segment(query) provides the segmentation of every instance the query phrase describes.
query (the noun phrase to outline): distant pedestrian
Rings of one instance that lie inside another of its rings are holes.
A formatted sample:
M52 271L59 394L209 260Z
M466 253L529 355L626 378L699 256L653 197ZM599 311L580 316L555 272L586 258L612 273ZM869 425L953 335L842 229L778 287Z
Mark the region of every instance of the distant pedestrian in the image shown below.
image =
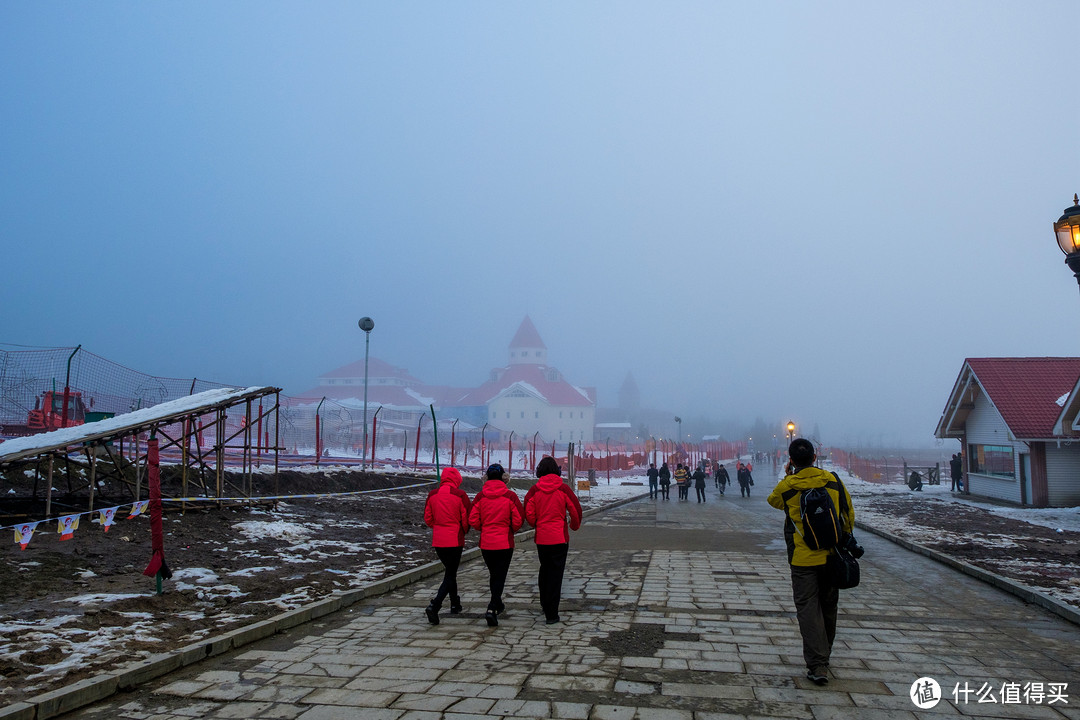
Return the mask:
M921 475L917 470L912 470L908 480L908 486L911 491L923 491L923 484Z
M737 480L740 486L741 497L750 497L750 489L753 484L753 480L750 469L745 465L739 462L737 474Z
M950 460L951 490L955 492L963 490L962 475L962 458L961 454L954 454Z
M524 503L525 516L530 525L536 529L535 540L539 562L538 587L541 606L548 625L560 622L559 608L561 599L561 588L568 551L569 531L579 529L582 518L580 502L572 490L561 478L561 469L553 457L546 456L537 464L536 473L538 480L526 495Z
M491 597L485 615L488 626L498 626L498 617L505 609L502 597L506 578L514 550L514 534L524 522L524 509L516 493L505 485L505 472L501 465L496 463L488 467L486 474L487 479L481 490L474 498L469 517L470 526L480 531L480 547L483 559L489 571L489 585Z
M793 598L803 644L803 654L807 669L807 678L818 685L827 685L831 652L836 632L839 590L827 564L832 549L812 550L804 538L801 504L804 491L824 487L837 511L842 531L851 533L855 524L850 494L836 475L813 466L816 459L813 443L803 438L796 438L789 446L789 474L782 479L767 498L768 504L785 512L784 535L790 567Z
M688 500L688 488L689 484L688 477L688 470L680 463L678 463L674 474L674 478L678 489L678 500Z
M451 466L442 470L440 485L429 493L425 504L424 523L433 529L432 545L444 568L443 580L435 596L426 608L425 613L431 624L439 624L439 611L445 598L449 595L451 615L462 612L462 604L458 594L457 577L465 536L469 528L470 501L467 494L460 489L462 478L460 472Z
M669 500L669 491L671 479L671 472L666 462L664 462L659 471L659 485L661 494L663 500Z
M655 466L655 463L651 463L647 472L650 499L656 499L659 493L659 472Z
M726 485L730 484L730 479L725 466L718 463L716 468L715 477L716 486L719 490L721 495L724 495Z
M705 502L706 473L703 467L698 467L698 469L693 473L694 485L696 491L697 503Z

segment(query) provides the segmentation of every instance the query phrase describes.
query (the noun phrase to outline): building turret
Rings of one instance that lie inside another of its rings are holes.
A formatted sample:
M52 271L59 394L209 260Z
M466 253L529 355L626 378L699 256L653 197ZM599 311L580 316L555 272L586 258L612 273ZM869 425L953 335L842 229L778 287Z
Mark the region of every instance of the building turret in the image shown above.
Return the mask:
M509 345L509 365L515 365L524 364L547 365L546 345L544 344L530 318L526 315Z

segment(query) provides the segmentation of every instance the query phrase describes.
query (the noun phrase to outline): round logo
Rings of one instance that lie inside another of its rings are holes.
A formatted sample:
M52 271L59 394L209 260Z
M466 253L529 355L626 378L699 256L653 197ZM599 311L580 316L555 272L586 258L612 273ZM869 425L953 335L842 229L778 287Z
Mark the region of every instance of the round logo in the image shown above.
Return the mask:
M914 682L911 686L909 694L914 705L920 709L924 710L933 708L939 703L942 698L940 685L936 680L930 677L921 677Z

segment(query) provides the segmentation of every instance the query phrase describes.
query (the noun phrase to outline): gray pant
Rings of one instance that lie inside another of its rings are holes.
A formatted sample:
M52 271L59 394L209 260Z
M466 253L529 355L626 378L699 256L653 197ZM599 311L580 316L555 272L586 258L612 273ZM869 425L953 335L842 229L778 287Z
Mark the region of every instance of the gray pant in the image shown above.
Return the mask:
M809 670L828 669L832 646L835 637L839 591L831 581L825 565L806 567L792 565L791 570L793 597L803 643L803 656Z

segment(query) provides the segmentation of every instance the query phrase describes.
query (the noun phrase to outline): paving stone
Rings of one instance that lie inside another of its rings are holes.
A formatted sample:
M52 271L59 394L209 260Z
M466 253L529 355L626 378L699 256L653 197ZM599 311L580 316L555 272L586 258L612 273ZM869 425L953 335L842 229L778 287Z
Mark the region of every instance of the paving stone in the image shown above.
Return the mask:
M955 682L1018 681L1069 682L1080 689L1080 628L875 536L866 538L862 586L842 594L830 684L821 688L807 681L777 513L758 496L735 504L730 498L698 507L640 501L587 521L572 538L563 590L563 623L546 627L536 602L536 553L516 554L507 579L505 621L489 629L478 615L428 626L421 609L438 585L434 575L360 601L361 613L338 612L189 666L220 638L183 648L169 676L151 680L144 674L129 692L70 713L73 720L188 720L208 718L259 717L287 720L402 720L547 717L575 719L724 720L784 717L800 720L959 717L1080 719L1080 698L1072 706L958 705L943 701L933 710L918 710L908 696L912 682L924 673L936 678L947 693ZM458 585L470 593L470 605L483 609L487 569L476 559L462 564ZM643 625L649 642L620 645L614 640Z

